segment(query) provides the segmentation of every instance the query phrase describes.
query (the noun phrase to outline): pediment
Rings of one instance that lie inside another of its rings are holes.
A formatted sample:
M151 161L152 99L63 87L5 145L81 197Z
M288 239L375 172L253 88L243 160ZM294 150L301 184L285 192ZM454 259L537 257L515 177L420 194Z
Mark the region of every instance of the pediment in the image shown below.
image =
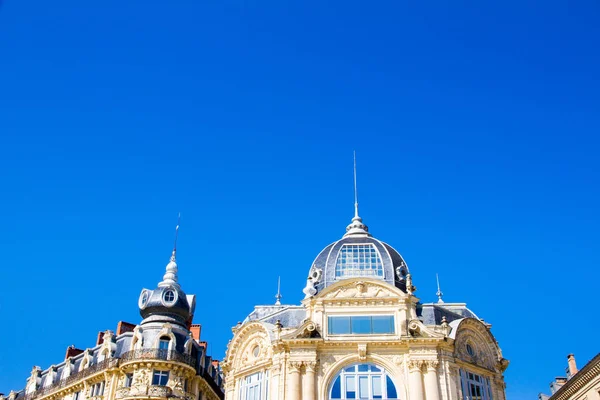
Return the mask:
M482 367L491 370L502 369L502 364L503 360L501 352L494 338L487 328L480 321L470 318L468 318L461 321L455 329L457 329L455 336L454 347L454 356L462 361Z
M398 289L384 282L371 279L360 279L355 278L343 280L328 287L315 297L320 300L378 299L404 299L407 295Z

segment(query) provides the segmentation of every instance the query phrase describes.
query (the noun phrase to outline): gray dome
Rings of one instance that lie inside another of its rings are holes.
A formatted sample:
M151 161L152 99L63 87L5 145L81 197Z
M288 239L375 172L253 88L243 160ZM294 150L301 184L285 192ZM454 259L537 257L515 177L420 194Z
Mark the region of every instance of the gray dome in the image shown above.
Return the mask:
M347 233L339 240L325 247L315 259L311 267L305 293L309 297L338 281L349 278L361 277L382 280L406 292L406 277L409 271L402 256L391 246L375 238L368 232L368 228L356 214L351 223L347 228Z
M143 318L142 325L153 322L170 323L174 323L185 327L192 319L195 307L195 296L191 295L186 295L177 281L177 265L175 256L176 250L173 251L170 261L167 265L165 274L162 280L154 290L143 289L139 298L139 303L140 313Z
M187 296L179 286L164 286L151 290L144 289L141 294L140 299L140 313L145 322L170 322L185 325L192 315L193 311L190 306ZM148 296L145 305L143 305L143 299L146 294Z

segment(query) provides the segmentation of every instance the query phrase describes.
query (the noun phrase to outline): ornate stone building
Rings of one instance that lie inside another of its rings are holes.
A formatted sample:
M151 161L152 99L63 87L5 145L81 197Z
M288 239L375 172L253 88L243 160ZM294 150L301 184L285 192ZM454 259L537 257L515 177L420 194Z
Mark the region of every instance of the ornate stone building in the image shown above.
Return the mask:
M565 377L557 377L550 385L551 396L540 393L537 400L600 400L600 352L580 370L577 369L575 358L573 354L567 355L568 363Z
M222 368L225 375L225 400L340 400L344 399L471 400L505 400L505 386L503 374L508 365L487 323L480 319L462 303L444 303L439 289L437 303L422 304L416 296L411 273L401 255L389 245L373 237L359 215L356 203L355 215L344 236L321 251L310 267L302 305L283 305L259 306L241 323L234 327Z
M219 364L206 354L206 342L200 342L200 325L193 325L192 321L195 308L195 295L187 295L178 283L177 274L176 252L174 249L163 279L154 290L142 289L138 304L143 319L138 326L120 321L116 334L109 330L99 334L96 346L84 350L68 347L64 361L43 370L37 366L33 368L24 389L20 391L12 391L6 396L0 395L0 400L137 400L142 399L219 400L223 398L222 379Z

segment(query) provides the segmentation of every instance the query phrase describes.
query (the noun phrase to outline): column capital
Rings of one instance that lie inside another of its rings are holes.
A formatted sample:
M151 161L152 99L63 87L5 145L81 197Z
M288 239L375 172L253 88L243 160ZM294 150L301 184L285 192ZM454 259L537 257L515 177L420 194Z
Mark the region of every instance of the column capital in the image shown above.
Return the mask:
M289 364L290 373L299 373L303 365L303 362L299 361L290 361Z
M435 360L428 360L424 362L427 369L427 371L437 371L437 369L439 365L439 361Z
M316 370L318 363L319 362L313 361L304 361L303 364L305 366L306 370L306 372L309 372L314 373Z
M409 372L421 372L421 370L424 364L424 361L422 360L409 360L408 363Z

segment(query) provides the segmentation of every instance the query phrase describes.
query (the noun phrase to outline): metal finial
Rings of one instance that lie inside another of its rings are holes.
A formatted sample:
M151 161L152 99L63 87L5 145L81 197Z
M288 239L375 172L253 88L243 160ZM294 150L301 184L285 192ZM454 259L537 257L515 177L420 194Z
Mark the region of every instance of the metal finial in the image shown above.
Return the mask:
M358 203L357 186L357 182L356 163L356 151L353 151L354 167L354 199L355 213L355 217L358 217Z
M356 153L354 150L353 154L354 158L354 170L353 168L354 176L354 208L355 213L351 223L347 226L346 231L347 231L345 236L358 234L359 235L366 235L371 236L368 232L368 228L362 221L359 215L358 210L358 202L357 183L356 160Z
M280 301L282 297L280 290L280 277L278 277L278 284L277 295L275 296L276 300L275 305L279 306L280 304L281 306L281 301Z
M443 294L440 288L439 277L437 273L436 272L437 290L436 295L438 298L438 303L444 303L443 299L442 298Z
M173 249L172 254L170 258L170 262L166 265L166 271L163 277L163 280L159 284L159 286L174 286L179 287L177 274L178 268L176 261L176 257L178 233L180 224L180 213L178 213L178 221L175 230L175 236Z
M175 229L175 233L174 244L171 259L171 261L175 261L176 257L177 246L178 234L179 229L180 225L180 220L181 214L179 211L178 215L178 219L177 224Z

